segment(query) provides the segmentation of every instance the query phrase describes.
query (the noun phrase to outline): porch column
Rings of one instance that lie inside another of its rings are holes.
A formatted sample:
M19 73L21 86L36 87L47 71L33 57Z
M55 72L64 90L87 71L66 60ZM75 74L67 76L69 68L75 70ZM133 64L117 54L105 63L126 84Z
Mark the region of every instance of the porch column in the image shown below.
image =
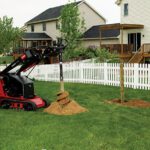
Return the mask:
M124 48L123 45L123 26L120 31L121 33L121 55L123 55Z
M102 38L101 40L102 36L101 29L99 29L100 42L100 50L101 48L102 42Z
M26 39L26 44L25 48L27 49L27 43L28 41Z

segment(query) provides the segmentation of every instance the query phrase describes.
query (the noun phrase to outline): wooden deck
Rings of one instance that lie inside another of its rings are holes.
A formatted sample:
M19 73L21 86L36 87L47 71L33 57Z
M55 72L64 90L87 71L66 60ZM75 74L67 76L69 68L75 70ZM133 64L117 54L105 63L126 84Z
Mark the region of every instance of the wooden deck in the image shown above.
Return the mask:
M125 60L125 62L127 62L131 60L131 59L134 60L136 60L136 62L138 62L138 58L140 62L142 59L142 63L146 58L150 58L150 43L146 43L142 45L137 52L133 52L133 45L129 44L131 45L126 44L120 45L122 44L113 44L101 45L101 48L106 48L111 53L118 55L118 57ZM132 58L132 57L136 57L133 59ZM122 52L121 50L122 48Z
M105 48L105 49L109 50L110 53L115 54L120 58L123 59L127 59L127 60L131 58L133 55L132 51L133 47L133 45L123 44L123 50L124 51L121 51L121 47L122 45L120 44L109 44L105 45L101 45L101 48Z
M150 53L145 53L143 54L144 58L150 58Z

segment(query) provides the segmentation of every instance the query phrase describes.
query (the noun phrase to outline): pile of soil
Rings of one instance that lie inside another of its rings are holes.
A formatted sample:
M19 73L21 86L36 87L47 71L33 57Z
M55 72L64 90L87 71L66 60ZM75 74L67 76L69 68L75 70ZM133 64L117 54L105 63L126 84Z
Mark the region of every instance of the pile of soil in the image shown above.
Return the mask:
M150 102L145 101L140 99L135 99L122 102L121 101L120 99L112 99L114 100L106 101L111 104L115 103L121 105L131 107L146 108L150 108Z
M70 100L67 104L62 104L57 101L52 103L51 104L49 107L44 110L44 112L46 112L50 114L61 115L71 115L81 113L89 111L85 108L83 107L82 107L76 102L74 100Z

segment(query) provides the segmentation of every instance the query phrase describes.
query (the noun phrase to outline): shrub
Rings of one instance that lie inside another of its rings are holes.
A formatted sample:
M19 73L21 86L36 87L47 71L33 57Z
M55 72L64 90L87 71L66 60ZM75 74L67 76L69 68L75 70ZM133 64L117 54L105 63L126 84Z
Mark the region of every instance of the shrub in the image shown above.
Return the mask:
M89 46L91 47L85 48L81 47L74 50L70 52L71 51L65 51L63 55L63 60L66 61L81 60L87 59L96 58L96 62L119 62L119 58L116 58L118 57L114 54L111 54L108 50L104 49L98 49L98 48L94 46Z

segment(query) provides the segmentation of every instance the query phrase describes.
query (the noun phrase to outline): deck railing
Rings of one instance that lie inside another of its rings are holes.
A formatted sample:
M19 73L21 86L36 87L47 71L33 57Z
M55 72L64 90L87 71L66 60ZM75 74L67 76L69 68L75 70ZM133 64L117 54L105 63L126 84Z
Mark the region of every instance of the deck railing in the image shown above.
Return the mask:
M132 54L133 49L133 45L131 44L123 44L123 49L123 53L121 51L121 47L122 45L120 44L105 44L101 45L101 48L106 48L107 49L112 53L117 54Z
M128 62L129 63L140 63L140 62L143 58L144 50L144 46L143 44L131 58Z

